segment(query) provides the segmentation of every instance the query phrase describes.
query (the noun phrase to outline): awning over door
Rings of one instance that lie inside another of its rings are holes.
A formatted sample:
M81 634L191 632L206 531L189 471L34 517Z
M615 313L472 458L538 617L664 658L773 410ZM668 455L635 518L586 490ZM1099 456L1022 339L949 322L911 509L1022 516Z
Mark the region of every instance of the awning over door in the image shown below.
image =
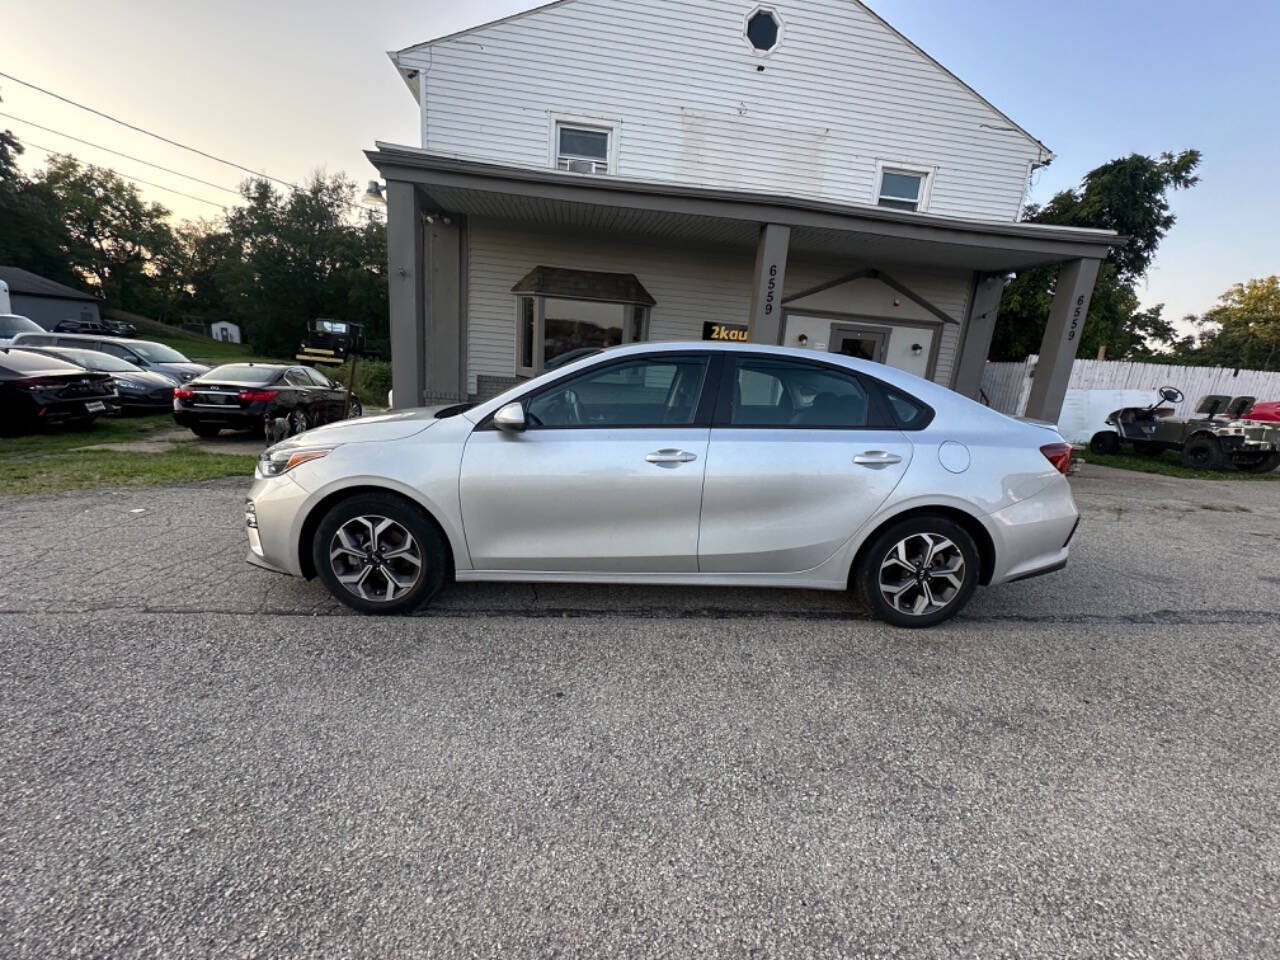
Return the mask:
M550 267L540 265L526 275L512 287L512 293L522 295L534 295L558 298L628 303L652 307L657 303L634 274L623 274Z

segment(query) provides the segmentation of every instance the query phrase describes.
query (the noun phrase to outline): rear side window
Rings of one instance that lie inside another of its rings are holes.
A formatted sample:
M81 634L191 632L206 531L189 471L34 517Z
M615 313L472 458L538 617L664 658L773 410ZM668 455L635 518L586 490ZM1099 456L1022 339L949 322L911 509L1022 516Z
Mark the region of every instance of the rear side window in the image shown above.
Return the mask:
M833 429L873 429L891 426L880 402L855 374L824 365L762 357L736 358L730 368L727 407L717 419L719 423L737 427Z
M314 386L309 376L300 370L287 370L284 376L284 382L292 386L305 387L309 387Z
M54 337L45 335L31 335L23 334L21 339L17 345L27 344L35 346L52 346L56 342Z
M906 431L923 430L934 418L934 410L923 402L893 387L877 382L876 386L885 398L887 406L898 428Z

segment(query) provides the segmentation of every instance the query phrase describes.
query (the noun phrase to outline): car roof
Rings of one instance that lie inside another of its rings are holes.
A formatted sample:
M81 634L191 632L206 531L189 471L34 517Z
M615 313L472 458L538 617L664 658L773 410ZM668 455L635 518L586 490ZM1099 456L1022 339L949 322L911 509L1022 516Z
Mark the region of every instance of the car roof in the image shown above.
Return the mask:
M24 337L45 336L51 336L61 338L71 338L86 341L92 341L96 342L105 341L126 345L141 344L152 344L164 346L158 341L151 341L138 338L132 338L113 336L105 334L90 334L70 333L46 330L38 333L33 332L29 333L18 334L14 341Z

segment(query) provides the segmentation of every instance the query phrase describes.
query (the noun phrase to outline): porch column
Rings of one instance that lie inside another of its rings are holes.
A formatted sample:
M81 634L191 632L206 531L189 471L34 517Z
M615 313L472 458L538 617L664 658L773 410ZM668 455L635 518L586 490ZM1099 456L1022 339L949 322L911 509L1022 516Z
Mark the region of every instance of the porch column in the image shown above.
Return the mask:
M415 184L403 181L387 180L387 234L389 301L389 329L391 350L393 402L396 409L410 408L422 405L425 387L424 258L422 207Z
M465 356L463 227L455 216L432 216L424 225L424 309L425 313L424 354L425 378L423 388L425 403L466 400Z
M748 321L750 342L778 345L782 337L782 301L791 227L775 224L764 224L761 229L758 241L753 280L751 306Z
M989 352L1001 298L1006 283L1002 274L979 274L975 277L975 285L963 332L963 339L952 388L966 397L979 399L982 378Z
M1045 331L1025 413L1026 417L1056 422L1060 414L1071 372L1100 264L1099 259L1077 259L1063 264L1058 277L1051 311Z

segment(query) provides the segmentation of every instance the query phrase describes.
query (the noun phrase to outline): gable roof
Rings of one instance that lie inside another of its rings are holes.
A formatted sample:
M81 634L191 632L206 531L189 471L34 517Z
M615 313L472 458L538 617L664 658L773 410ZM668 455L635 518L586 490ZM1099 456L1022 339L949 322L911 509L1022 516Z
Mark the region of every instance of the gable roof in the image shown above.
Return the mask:
M20 268L8 266L0 266L0 277L8 286L11 294L97 302L97 298L86 292L45 278Z
M1044 157L1041 165L1047 166L1056 156L1050 148L953 72L912 41L862 0L847 0L859 5L867 14L908 47L978 100L1017 132L1021 134L1043 151ZM515 13L393 51L388 51L388 55L408 83L410 74L416 76L417 68L400 62L400 55L423 49L503 23L515 20L575 1L571 0L549 0ZM411 84L410 91L417 95Z

